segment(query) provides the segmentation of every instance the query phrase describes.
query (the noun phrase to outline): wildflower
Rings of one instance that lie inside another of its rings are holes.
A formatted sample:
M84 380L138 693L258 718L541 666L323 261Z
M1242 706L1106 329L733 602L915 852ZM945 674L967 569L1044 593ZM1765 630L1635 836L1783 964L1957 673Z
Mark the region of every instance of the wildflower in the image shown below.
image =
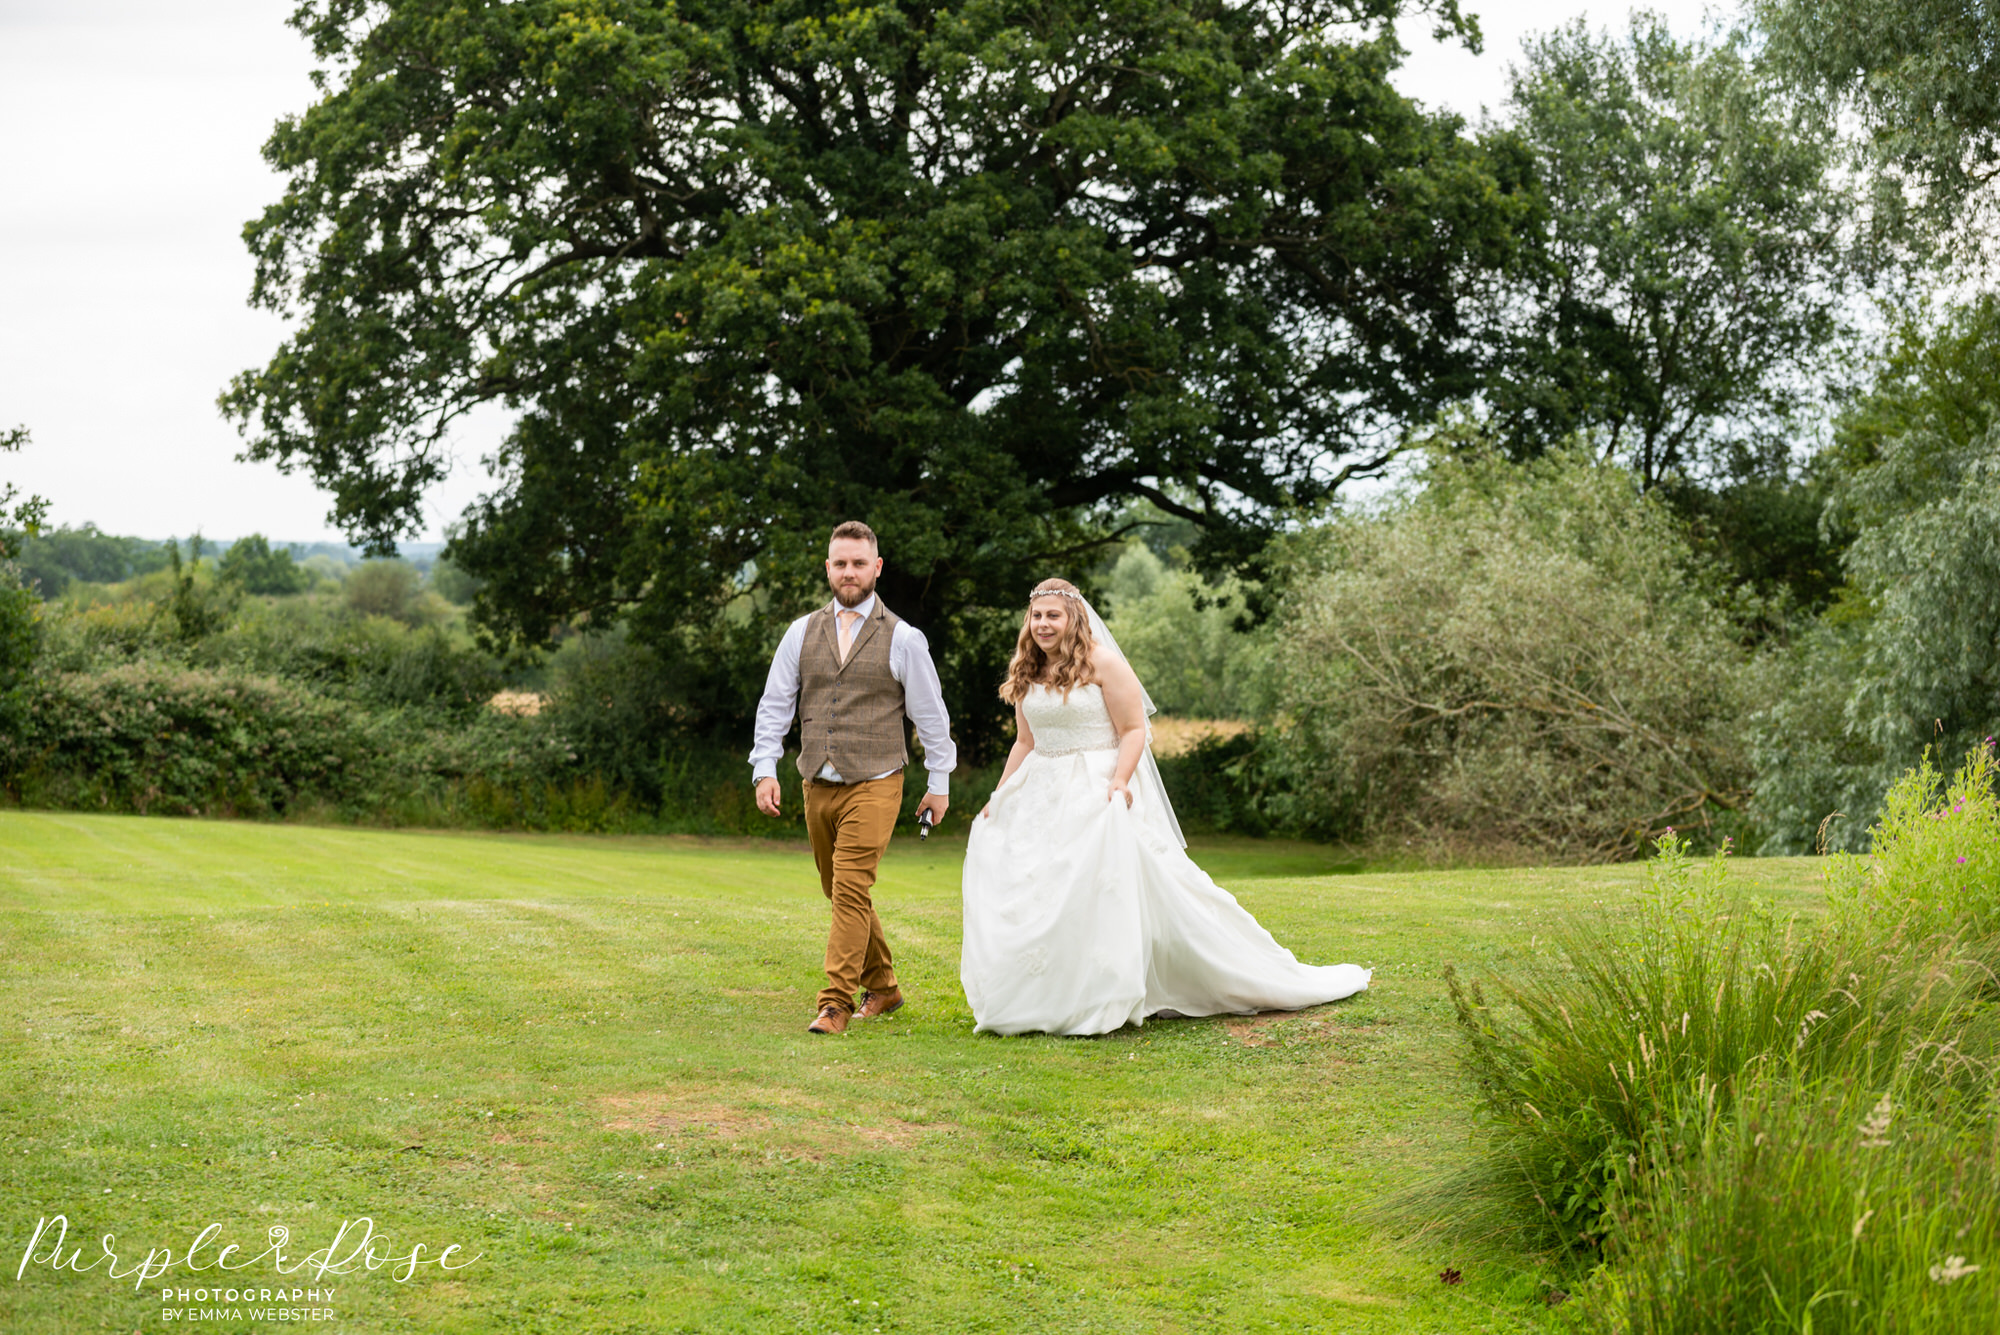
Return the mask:
M1964 1256L1948 1256L1942 1265L1934 1265L1929 1268L1930 1278L1936 1283L1947 1284L1977 1271L1981 1268L1978 1264L1967 1265Z
M1956 863L1962 865L1968 860L1963 856L1961 856L1956 859Z
M1887 1147L1890 1142L1887 1137L1893 1113L1891 1096L1885 1093L1874 1108L1870 1118L1859 1128L1862 1135L1860 1143L1862 1147L1873 1148Z

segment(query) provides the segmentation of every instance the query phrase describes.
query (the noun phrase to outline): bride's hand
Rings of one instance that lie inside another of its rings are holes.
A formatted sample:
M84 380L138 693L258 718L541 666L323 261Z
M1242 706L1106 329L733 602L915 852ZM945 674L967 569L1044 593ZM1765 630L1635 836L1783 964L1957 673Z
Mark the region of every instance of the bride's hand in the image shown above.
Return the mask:
M990 818L991 806L990 802L982 808L981 817L984 818Z
M1131 806L1134 798L1126 782L1114 778L1110 783L1107 796L1107 801L1115 800L1118 795L1123 794L1128 810Z

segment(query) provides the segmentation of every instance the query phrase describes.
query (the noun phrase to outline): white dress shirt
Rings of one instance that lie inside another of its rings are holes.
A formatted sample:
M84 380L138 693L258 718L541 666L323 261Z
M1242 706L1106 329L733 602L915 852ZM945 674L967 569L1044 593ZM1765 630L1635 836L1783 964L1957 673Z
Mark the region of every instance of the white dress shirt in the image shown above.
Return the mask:
M893 629L889 657L890 673L905 691L905 710L922 745L930 793L949 795L949 777L957 762L939 678L923 633L900 619ZM778 646L757 711L753 747L750 756L754 781L775 776L786 738L796 716L800 686L800 658L809 615L791 623ZM834 608L860 614L862 620L853 623L857 632L875 609L876 596L872 594L852 609ZM834 782L846 782L828 762L815 777Z

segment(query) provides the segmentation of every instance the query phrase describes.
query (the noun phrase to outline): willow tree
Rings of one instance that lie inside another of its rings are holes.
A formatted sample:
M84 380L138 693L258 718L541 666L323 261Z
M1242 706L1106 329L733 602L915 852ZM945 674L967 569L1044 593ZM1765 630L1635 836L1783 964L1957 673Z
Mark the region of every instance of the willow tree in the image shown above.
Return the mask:
M1879 222L1915 222L1919 236L1945 242L1957 258L1993 264L1992 227L2000 218L2000 8L1979 0L1755 0L1749 10L1767 36L1771 65L1823 99L1827 110L1847 117L1862 161L1872 167Z
M379 551L412 530L456 419L496 400L518 416L495 462L500 486L464 516L450 559L483 582L477 613L495 634L534 644L563 622L627 618L655 644L683 642L734 599L785 614L817 595L823 533L840 518L863 517L884 537L889 603L939 640L955 697L991 695L992 617L1046 573L1074 572L1115 508L1140 498L1201 524L1208 558L1226 563L1256 549L1276 513L1383 467L1399 426L1477 384L1463 301L1507 261L1520 173L1393 89L1399 0L825 3L820 0L307 0L292 21L315 44L323 97L276 128L265 155L289 180L283 197L245 230L258 265L253 300L294 318L291 337L224 394L256 457L306 471L333 495L336 521ZM1476 44L1475 28L1444 0L1426 21Z
M1817 372L1848 343L1847 310L1869 275L1849 238L1854 210L1829 129L1750 59L1739 37L1708 44L1675 40L1659 16L1641 11L1622 35L1594 32L1580 20L1529 41L1511 82L1510 127L1532 154L1546 218L1528 243L1510 334L1516 349L1492 396L1516 453L1533 454L1577 433L1587 434L1651 486L1680 475L1714 484L1785 470L1803 415L1818 406Z

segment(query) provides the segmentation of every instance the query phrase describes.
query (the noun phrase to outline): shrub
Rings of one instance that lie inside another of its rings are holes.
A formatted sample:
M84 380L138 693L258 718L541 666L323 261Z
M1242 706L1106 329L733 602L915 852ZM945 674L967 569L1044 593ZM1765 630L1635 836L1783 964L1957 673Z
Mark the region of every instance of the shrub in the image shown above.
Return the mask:
M20 727L26 705L30 673L37 656L39 632L39 603L32 591L24 586L13 569L0 564L0 735Z
M1739 733L1756 691L1759 664L1743 650L1675 516L1622 469L1568 453L1521 466L1479 454L1433 459L1417 492L1400 495L1378 512L1344 517L1292 545L1274 667L1277 713L1266 747L1270 775L1288 790L1272 800L1284 823L1329 835L1525 848L1560 857L1606 859L1631 855L1664 826L1703 827L1718 839L1746 798L1750 773Z
M199 647L192 655L197 662L284 677L371 707L427 709L445 719L462 720L478 714L503 682L493 657L437 627L417 629L381 617L358 617L338 607L293 601L246 611L234 624Z
M567 642L558 657L544 714L573 742L586 769L599 773L649 806L659 803L671 789L679 803L686 803L688 776L695 771L720 777L724 768L713 754L724 749L712 742L691 745L676 703L677 685L655 650L619 631L604 635L585 635ZM747 744L737 758L737 780L748 786Z
M445 719L462 720L480 711L503 681L496 661L464 638L437 627L417 629L384 618L359 616L328 598L248 599L233 610L227 624L194 641L184 640L166 604L136 599L86 606L59 606L46 618L45 671L79 673L142 659L225 672L285 679L326 695L381 708L424 707Z
M538 715L519 718L488 707L502 680L498 663L455 631L357 614L336 598L245 599L231 610L228 625L191 640L171 607L177 588L169 571L156 585L113 603L47 605L39 678L25 682L22 713L33 723L0 739L0 781L13 801L34 805L174 813L372 821L391 825L795 836L803 830L796 772L781 766L788 813L775 821L755 811L744 740L687 735L687 673L620 635L577 637L558 658L555 689ZM920 764L906 787L906 808L913 808L923 789ZM24 592L20 610L31 619L41 604ZM974 774L961 787L961 801L982 781Z
M72 674L125 663L137 658L176 654L178 642L172 622L154 602L131 599L85 605L49 604L44 613L41 671Z
M1962 931L1974 938L2000 936L2000 805L1994 790L1995 765L1991 738L1975 747L1947 786L1928 756L1889 791L1867 857L1836 856L1828 870L1829 902L1846 929L1857 934L1881 936L1892 926L1917 939Z
M1161 776L1173 804L1177 820L1187 833L1220 833L1261 836L1273 831L1258 793L1257 737L1245 733L1232 736L1206 736L1181 754L1158 759Z
M483 581L465 572L447 557L440 556L432 566L429 576L430 588L449 603L460 606L468 606L484 585Z
M443 600L421 588L421 578L415 567L402 560L367 560L346 577L341 595L350 609L364 616L377 616L414 626L433 625L444 616Z
M40 805L87 806L169 814L281 815L302 797L343 802L369 791L376 754L364 729L348 710L278 680L135 662L90 674L59 673L36 680L25 725L6 740L5 768L17 799Z

